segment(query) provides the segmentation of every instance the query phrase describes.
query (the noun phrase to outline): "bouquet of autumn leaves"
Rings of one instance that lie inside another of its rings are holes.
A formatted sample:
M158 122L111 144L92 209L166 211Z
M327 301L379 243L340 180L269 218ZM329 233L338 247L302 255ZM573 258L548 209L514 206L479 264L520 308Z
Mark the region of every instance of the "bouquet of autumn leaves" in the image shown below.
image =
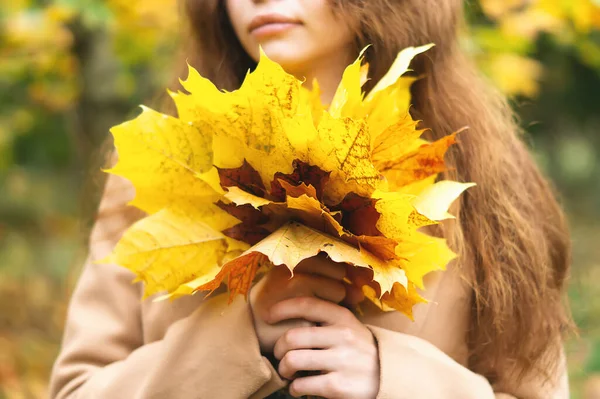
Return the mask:
M232 299L236 294L247 294L256 275L278 265L286 265L292 273L298 262L324 252L334 261L372 270L374 282L363 287L366 297L385 310L398 310L412 317L412 305L424 301L415 288L423 288L423 275L443 268L455 256L444 239L425 234L420 229L450 217L448 207L470 184L435 180L444 169L444 153L455 141L456 132L436 142L426 142L409 113L411 77L404 77L413 56L428 50L429 46L403 50L387 73L366 96L361 89L366 80L368 65L362 65L362 56L348 67L329 107L321 104L317 81L310 90L262 53L256 69L247 75L239 90L223 93L191 67L183 86L186 92L169 92L177 107L178 117L167 116L144 107L140 116L112 129L120 161L108 172L130 179L137 192L132 204L149 214L128 229L106 261L128 267L145 285L146 296L162 293L161 299L214 290L226 282Z

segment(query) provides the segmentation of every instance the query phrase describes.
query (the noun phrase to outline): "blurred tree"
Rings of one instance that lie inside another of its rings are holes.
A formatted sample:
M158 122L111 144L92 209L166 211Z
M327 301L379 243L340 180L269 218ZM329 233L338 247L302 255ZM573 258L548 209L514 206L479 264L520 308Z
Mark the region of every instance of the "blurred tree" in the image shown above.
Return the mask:
M88 236L89 219L81 219L94 211L98 193L101 148L110 127L124 120L127 114L135 112L135 106L155 93L158 87L164 86L169 67L169 56L175 47L176 11L175 2L147 1L143 4L116 0L107 2L98 0L13 0L0 2L0 189L3 193L0 197L0 398L44 398L49 372L59 345L69 290L85 255L83 244Z
M540 38L544 35L550 36L565 52L572 48L576 51L582 62L600 71L600 2L596 0L481 0L478 8L475 4L470 10L471 31L466 40L468 48L475 54L481 67L505 94L532 97L537 95L540 83L543 79L545 66L533 56L537 51Z
M175 1L147 1L142 4L118 0L58 0L46 1L21 0L14 2L3 2L0 8L2 23L0 30L0 87L5 98L0 101L11 105L0 110L0 152L5 168L14 156L10 145L16 136L31 130L34 119L58 116L70 132L80 160L87 160L92 152L105 138L109 127L119 122L130 109L132 104L150 96L164 80L163 76L168 66L168 56L174 49L177 15Z

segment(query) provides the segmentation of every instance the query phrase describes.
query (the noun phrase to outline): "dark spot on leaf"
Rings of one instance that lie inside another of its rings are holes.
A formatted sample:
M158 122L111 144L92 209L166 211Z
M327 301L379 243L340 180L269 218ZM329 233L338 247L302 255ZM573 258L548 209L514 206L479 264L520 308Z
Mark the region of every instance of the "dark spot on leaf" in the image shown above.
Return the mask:
M331 208L332 211L338 211L342 213L341 224L350 232L355 235L382 236L381 232L377 229L376 225L380 217L379 213L375 207L377 200L360 196L354 193L349 193L339 204Z
M225 169L217 168L220 179L220 183L223 188L236 186L247 192L260 197L264 197L266 191L259 173L246 161L244 161L243 165L238 168Z
M269 231L261 227L257 226L252 226L241 223L223 231L223 234L231 238L244 242L248 243L250 245L254 245L268 236L270 233Z
M271 199L275 201L284 201L286 194L278 179L280 179L294 186L297 186L303 183L307 186L313 186L316 192L317 199L322 200L323 190L325 185L329 179L330 172L324 171L318 167L310 165L299 160L295 160L293 163L294 171L290 174L276 173L272 182L271 183Z

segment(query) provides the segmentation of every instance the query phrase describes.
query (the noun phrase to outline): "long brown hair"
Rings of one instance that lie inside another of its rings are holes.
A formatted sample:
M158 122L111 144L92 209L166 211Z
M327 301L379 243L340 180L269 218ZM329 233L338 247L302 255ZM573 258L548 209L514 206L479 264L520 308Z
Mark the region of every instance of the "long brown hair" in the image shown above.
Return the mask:
M460 256L461 268L473 288L472 325L469 335L471 353L469 367L494 382L508 378L520 378L533 371L549 373L559 360L561 332L570 324L563 300L563 290L570 263L570 243L565 218L547 182L539 172L520 136L519 130L507 101L488 85L459 47L458 32L463 24L462 0L332 0L334 11L356 29L356 50L371 44L366 56L370 66L371 87L383 75L401 49L433 42L437 46L412 64L416 74L425 76L412 86L413 116L429 129L430 139L437 139L465 125L471 128L447 156L448 178L479 183L477 189L469 190L462 198L458 207L457 227L444 233ZM238 88L247 71L255 66L236 38L221 0L183 0L183 10L188 22L189 34L183 57L220 88L230 90Z

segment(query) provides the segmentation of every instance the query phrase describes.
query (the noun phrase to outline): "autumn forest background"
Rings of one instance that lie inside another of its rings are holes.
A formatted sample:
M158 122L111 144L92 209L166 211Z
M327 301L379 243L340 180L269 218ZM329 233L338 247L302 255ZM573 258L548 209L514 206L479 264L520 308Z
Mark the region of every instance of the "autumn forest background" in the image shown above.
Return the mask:
M44 398L50 369L59 348L68 300L86 254L86 242L104 178L99 171L107 146L108 128L138 113L137 104L151 102L171 78L172 60L180 27L175 0L135 2L120 0L2 0L0 7L0 398ZM580 335L568 341L569 367L573 398L597 398L600 393L600 201L600 0L472 0L466 4L470 27L463 35L463 47L471 53L490 80L511 98L533 155L555 184L571 221L574 254L569 296Z

